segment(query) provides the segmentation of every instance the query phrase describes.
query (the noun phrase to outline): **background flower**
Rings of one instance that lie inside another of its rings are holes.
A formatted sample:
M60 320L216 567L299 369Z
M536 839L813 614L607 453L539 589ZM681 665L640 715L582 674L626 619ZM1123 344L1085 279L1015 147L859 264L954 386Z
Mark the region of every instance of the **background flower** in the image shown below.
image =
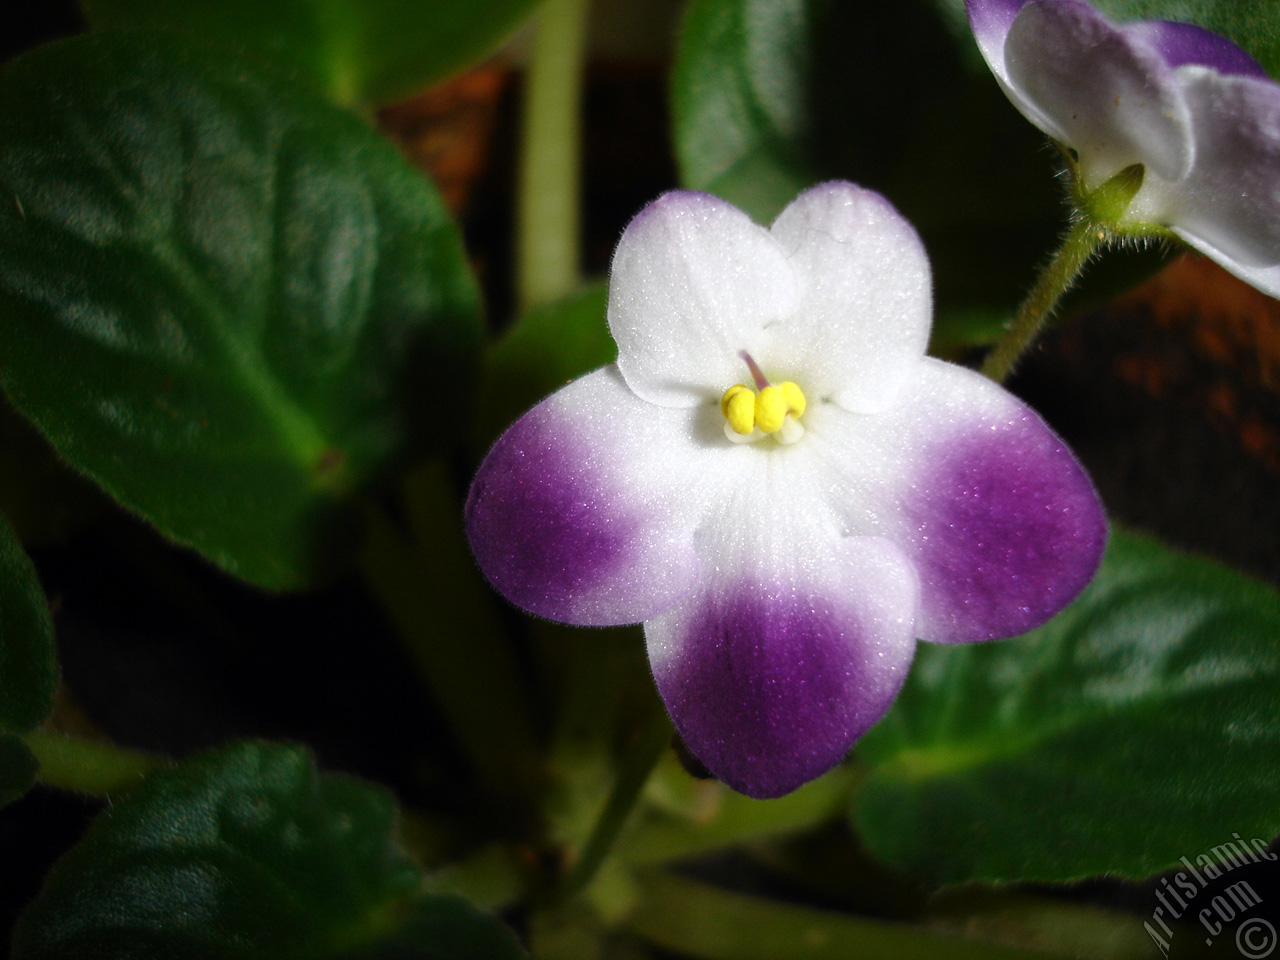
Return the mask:
M674 721L689 748L722 780L752 797L780 796L830 768L888 707L906 675L916 639L959 643L1018 634L1046 620L1075 596L1095 570L1105 538L1103 514L1088 479L1065 447L1026 406L977 373L922 356L930 325L930 269L917 235L882 197L846 183L829 183L801 194L767 230L715 196L684 192L666 194L631 221L614 255L608 321L619 350L618 362L579 379L535 407L501 438L477 472L467 507L468 533L481 568L501 593L529 612L570 623L597 625L643 622L655 679ZM734 384L798 383L808 402L788 417L805 426L798 440L757 420L749 443L732 443L720 399Z
M1082 191L1089 194L1126 168L1139 163L1144 172L1140 188L1114 226L1122 232L1143 224L1162 225L1233 273L1272 296L1280 295L1280 89L1248 54L1224 38L1191 24L1156 21L1116 24L1083 0L967 0L966 6L978 47L1010 100L1035 125L1070 151Z

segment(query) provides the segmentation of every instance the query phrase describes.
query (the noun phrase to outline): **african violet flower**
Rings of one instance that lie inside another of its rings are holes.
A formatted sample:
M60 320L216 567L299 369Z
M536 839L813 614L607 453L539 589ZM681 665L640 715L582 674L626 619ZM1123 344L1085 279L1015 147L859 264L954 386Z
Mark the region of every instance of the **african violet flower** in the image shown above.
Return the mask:
M1236 275L1272 296L1280 296L1280 88L1248 54L1224 38L1194 25L1161 21L1115 24L1083 0L965 0L970 22L981 52L1011 101L1033 124L1073 152L1075 172L1086 196L1128 167L1142 165L1141 184L1114 224L1121 232L1147 224L1162 226Z
M648 206L627 227L613 259L608 318L619 360L568 384L525 415L499 440L478 471L466 506L468 534L481 568L502 595L533 614L577 625L612 625L642 621L656 683L681 737L710 771L737 790L756 797L780 796L831 768L887 709L904 680L918 637L946 644L1015 635L1044 621L1073 598L1094 573L1106 535L1103 514L1087 476L1057 437L1023 403L975 372L924 356L931 306L929 265L914 229L879 195L837 181L804 192L765 230L726 202L701 193L671 192Z

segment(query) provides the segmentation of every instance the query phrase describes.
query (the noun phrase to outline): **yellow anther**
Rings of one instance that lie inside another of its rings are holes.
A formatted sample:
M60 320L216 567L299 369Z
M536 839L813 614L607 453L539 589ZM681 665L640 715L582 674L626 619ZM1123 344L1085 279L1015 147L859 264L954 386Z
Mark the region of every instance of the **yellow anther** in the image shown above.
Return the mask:
M793 418L799 418L805 411L807 404L806 398L801 390L795 383L788 381L778 385L786 400L788 412Z
M728 417L728 404L733 397L743 392L752 392L748 387L742 384L736 384L725 391L720 402L720 409L723 416Z
M759 394L744 384L736 384L725 391L720 402L720 410L726 421L725 431L728 438L736 443L751 443L764 434L773 434L782 444L792 444L806 432L797 419L805 412L807 404L804 394L795 383L789 381L771 385L749 354L742 350L741 355L751 371Z
M772 433L780 429L788 412L787 400L782 387L771 385L763 388L755 402L755 425L764 433Z
M751 434L755 426L756 406L756 394L745 385L738 384L729 388L722 397L720 405L722 414L736 433L744 436Z

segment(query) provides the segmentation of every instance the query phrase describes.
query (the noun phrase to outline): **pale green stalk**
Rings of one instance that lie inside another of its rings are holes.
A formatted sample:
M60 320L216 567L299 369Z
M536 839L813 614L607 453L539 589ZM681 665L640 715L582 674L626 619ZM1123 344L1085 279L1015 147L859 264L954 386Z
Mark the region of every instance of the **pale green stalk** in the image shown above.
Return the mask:
M586 889L615 844L624 825L636 806L642 791L663 752L671 742L672 726L661 704L656 704L620 770L604 809L594 827L577 862L565 880L560 892L561 900L567 900Z
M109 796L122 793L137 785L144 775L167 764L167 760L152 754L117 746L108 742L75 738L52 732L36 731L25 735L24 739L40 764L38 775L39 781L48 785L92 796Z
M574 291L580 284L580 166L582 82L586 39L588 0L547 0L541 9L525 86L517 223L517 299L521 313L556 300Z

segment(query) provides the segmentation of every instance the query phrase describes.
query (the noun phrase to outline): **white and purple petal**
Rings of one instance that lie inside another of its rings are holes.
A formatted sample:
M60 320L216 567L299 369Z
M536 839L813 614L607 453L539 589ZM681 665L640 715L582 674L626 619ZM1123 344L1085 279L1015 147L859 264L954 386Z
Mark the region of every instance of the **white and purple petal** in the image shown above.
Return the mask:
M906 376L927 346L932 314L930 269L924 247L913 227L881 195L846 182L830 182L805 191L780 214L770 229L798 275L800 293L794 315L779 321L783 367L804 378L803 388L811 397L826 397L852 411L872 413L889 406L902 387Z
M700 576L692 538L700 497L714 496L715 472L700 482L688 472L698 470L707 450L696 438L699 411L661 408L636 398L611 365L569 384L524 415L500 439L480 466L469 493L465 515L468 537L483 573L503 596L525 610L550 619L580 625L608 625L640 622L666 609L693 590Z
M1280 295L1275 269L1280 262L1280 85L1248 77L1226 76L1204 67L1180 67L1179 74L1192 109L1199 147L1195 167L1185 181L1175 184L1154 183L1137 198L1143 205L1132 213L1169 224L1182 239L1272 296Z
M1131 164L1141 163L1166 180L1178 180L1188 173L1196 157L1189 110L1173 68L1166 63L1159 51L1136 34L1119 27L1083 0L1038 0L1023 7L1011 26L1005 41L1005 67L1009 89L1018 94L1014 102L1030 120L1055 139L1077 151L1083 183L1092 190Z
M1170 21L1156 21L1152 20L1121 25L1121 29L1155 49L1168 65L1175 68L1190 65L1209 67L1224 75L1246 76L1264 80L1269 79L1268 74L1254 58L1231 41L1213 32L1193 24Z
M709 194L675 190L646 206L626 227L612 261L608 307L608 326L618 346L618 366L629 387L642 399L668 406L686 406L718 400L722 392L748 375L739 353L745 349L755 356L771 355L778 332L769 328L793 313L797 294L795 274L775 240L738 208Z
M1005 40L1014 21L1024 6L1033 0L965 0L965 7L972 31L981 53L997 79L1007 91L1008 81L1005 63Z
M724 565L699 593L644 625L655 679L674 724L687 746L717 778L750 797L769 798L786 794L838 764L861 734L883 715L901 688L914 652L915 573L897 546L877 538L819 539L820 554L723 557Z
M819 452L830 477L827 488L850 533L883 536L900 544L916 567L920 579L921 613L916 636L934 642L968 642L1016 635L1041 624L1070 602L1095 573L1107 538L1105 516L1092 484L1069 450L1033 411L995 384L972 371L926 357L900 403L883 414L852 424L839 411L823 410L824 422L811 424L806 440Z

